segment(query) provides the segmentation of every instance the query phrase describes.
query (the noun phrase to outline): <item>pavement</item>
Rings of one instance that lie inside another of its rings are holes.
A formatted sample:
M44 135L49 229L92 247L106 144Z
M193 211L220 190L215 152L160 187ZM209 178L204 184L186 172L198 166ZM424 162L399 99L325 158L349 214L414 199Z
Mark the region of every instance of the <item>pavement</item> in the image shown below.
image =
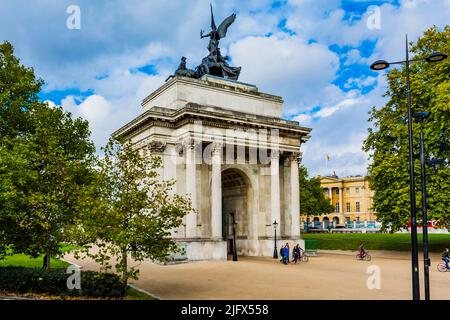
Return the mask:
M297 264L283 265L277 260L267 257L249 257L239 256L239 261L207 261L186 263L174 265L161 265L146 261L140 263L140 279L131 283L161 299L181 300L186 299L266 299L270 300L285 299L307 300L326 299L386 300L411 299L411 273L410 252L370 251L372 262L356 261L354 252L342 251L320 251L318 257L311 257L308 263L301 262ZM450 272L440 273L435 267L440 260L439 255L431 254L430 280L431 299L450 299ZM83 269L98 270L98 266L91 260L76 260L69 254L66 259L81 265ZM421 286L423 291L423 262L420 263ZM379 283L373 279L379 273ZM377 284L381 285L379 289L375 288Z

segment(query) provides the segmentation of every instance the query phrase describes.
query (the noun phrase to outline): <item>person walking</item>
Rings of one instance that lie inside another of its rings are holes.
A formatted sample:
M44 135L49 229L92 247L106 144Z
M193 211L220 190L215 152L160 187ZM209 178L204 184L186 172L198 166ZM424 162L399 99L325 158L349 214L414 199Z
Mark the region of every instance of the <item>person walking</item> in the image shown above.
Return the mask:
M287 242L286 245L284 247L284 254L285 264L288 264L289 262L289 245Z
M287 262L289 263L290 262L289 257L290 250L289 243L288 244L287 242L285 247L287 248Z

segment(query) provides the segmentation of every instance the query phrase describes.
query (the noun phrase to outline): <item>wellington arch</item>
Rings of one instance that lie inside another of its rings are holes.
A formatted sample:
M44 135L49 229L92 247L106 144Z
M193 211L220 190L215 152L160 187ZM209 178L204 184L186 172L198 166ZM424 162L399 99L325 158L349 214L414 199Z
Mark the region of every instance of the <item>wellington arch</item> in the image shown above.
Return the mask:
M185 216L182 227L172 231L172 236L185 250L184 258L190 260L226 260L233 247L232 229L234 216L235 228L236 250L239 255L260 256L269 256L273 255L275 231L272 222L277 221L277 249L284 243L305 245L300 237L298 161L302 144L309 139L311 129L302 127L295 121L282 119L282 97L260 92L256 86L205 74L200 80L181 76L175 76L145 98L141 104L142 114L115 132L114 136L122 139L131 140L135 147L143 150L149 156L161 156L163 165L159 173L161 179L176 179L173 193L188 194L196 211Z
M196 260L226 260L229 253L254 256L271 256L274 251L274 241L278 239L277 248L282 242L299 243L304 249L304 243L300 238L299 163L301 144L309 140L311 129L300 126L298 122L282 119L283 101L282 97L258 91L257 86L237 81L241 72L241 67L229 66L227 57L221 54L219 44L237 17L234 13L227 17L217 28L211 5L211 30L207 35L200 31L200 38L209 38L208 54L194 70L188 69L186 65L187 58L183 56L175 73L167 78L165 83L141 101L142 114L115 132L113 136L122 140L128 140L145 155L161 157L163 166L158 172L161 179L175 179L174 193L190 195L194 211L185 216L181 227L172 231L172 236L185 250L181 259Z

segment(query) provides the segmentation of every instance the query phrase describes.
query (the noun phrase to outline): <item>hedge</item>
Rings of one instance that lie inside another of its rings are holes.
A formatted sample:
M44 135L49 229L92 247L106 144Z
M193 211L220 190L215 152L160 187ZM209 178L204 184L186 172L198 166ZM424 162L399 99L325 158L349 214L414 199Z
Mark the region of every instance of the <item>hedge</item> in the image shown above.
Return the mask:
M46 272L41 269L20 267L9 267L0 267L0 291L19 293L30 293L75 296L84 296L117 297L125 295L125 289L121 281L119 276L109 273L102 273L91 271L81 271L81 289L76 289L70 290L67 286L67 279L71 274L66 273L66 269L52 269Z

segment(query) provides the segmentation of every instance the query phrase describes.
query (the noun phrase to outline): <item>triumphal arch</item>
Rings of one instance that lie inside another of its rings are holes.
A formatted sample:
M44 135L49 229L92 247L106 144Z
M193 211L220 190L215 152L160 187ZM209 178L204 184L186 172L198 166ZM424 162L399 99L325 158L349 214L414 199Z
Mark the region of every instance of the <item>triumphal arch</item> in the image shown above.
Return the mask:
M210 53L195 70L187 70L184 57L174 75L168 78L164 84L141 102L142 114L115 132L114 136L132 141L137 148L144 148L152 155L160 156L163 163L159 173L161 179L176 179L173 192L190 195L195 211L186 216L181 227L171 234L185 249L185 257L190 260L225 260L234 249L239 255L273 256L275 232L277 237L277 249L284 242L304 244L300 238L299 179L298 173L301 144L308 140L311 129L302 127L295 121L282 119L283 101L281 97L261 92L256 86L236 81L242 69L228 66L227 57L222 57L218 48L218 40L224 37L226 30L234 21L236 15L231 15L216 29L213 15L208 49Z

